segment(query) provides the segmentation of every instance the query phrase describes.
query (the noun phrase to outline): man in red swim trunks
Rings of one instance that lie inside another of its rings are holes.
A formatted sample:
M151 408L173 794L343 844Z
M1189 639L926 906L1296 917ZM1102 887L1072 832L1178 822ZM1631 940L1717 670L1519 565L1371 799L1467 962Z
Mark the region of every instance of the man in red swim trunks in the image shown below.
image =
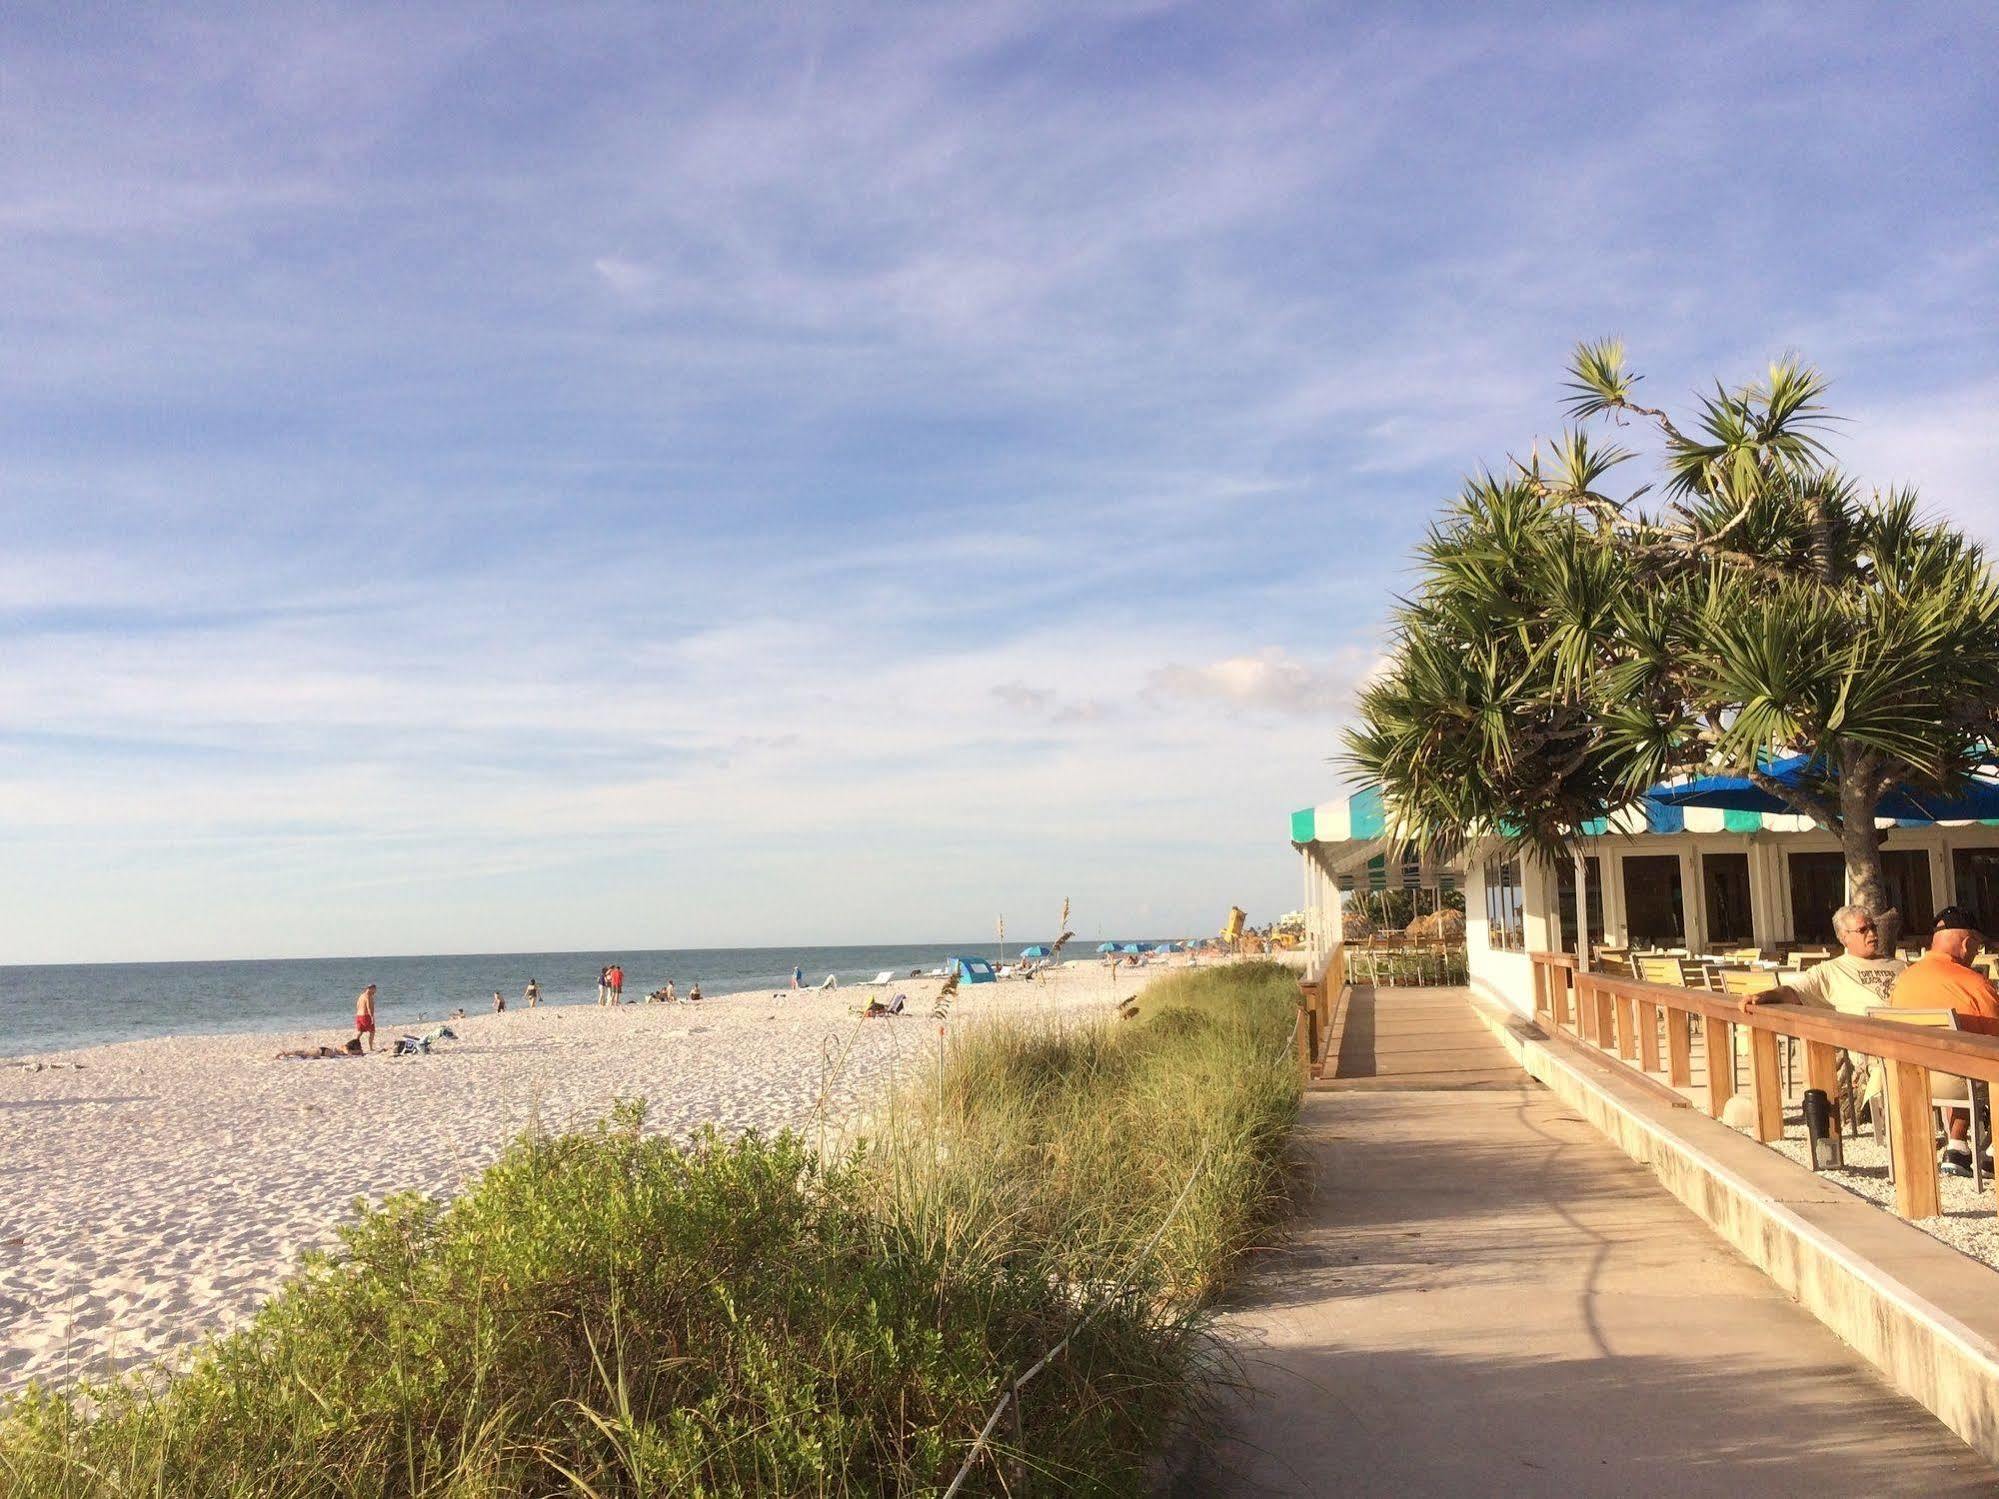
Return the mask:
M355 1027L358 1039L365 1038L367 1051L374 1051L375 1025L375 1006L377 986L371 982L356 996Z
M610 1004L617 1005L622 1003L622 993L624 981L624 975L621 965L613 964L610 968L607 976L611 997Z

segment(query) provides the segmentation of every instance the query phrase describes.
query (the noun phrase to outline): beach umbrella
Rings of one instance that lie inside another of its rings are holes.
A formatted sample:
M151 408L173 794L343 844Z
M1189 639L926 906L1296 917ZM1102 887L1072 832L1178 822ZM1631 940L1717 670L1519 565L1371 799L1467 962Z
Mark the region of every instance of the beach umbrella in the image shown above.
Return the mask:
M1981 775L1968 780L1957 792L1947 794L1918 790L1903 784L1892 787L1879 803L1877 816L1909 824L1980 821L1999 817L1999 782ZM1647 792L1647 800L1666 807L1696 807L1740 812L1794 814L1796 809L1775 794L1756 785L1746 776L1715 775L1656 786ZM1796 788L1825 781L1823 762L1802 754L1771 760L1762 772L1768 780Z
M1139 954L1145 950L1142 945L1134 942L1129 942L1116 946L1115 951L1124 954Z
M1019 955L1024 959L1031 959L1044 958L1050 956L1050 949L1044 945L1037 944L1024 948Z
M1108 941L1098 945L1096 951L1101 954L1113 953L1119 951L1119 944L1113 941Z

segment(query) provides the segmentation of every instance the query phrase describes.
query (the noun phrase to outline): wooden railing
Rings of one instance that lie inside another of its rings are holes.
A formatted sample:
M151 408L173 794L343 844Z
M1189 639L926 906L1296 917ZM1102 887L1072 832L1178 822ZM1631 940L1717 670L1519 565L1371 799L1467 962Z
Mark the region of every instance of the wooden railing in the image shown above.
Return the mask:
M1308 1081L1318 1067L1331 1032L1338 1000L1345 983L1344 945L1336 942L1325 960L1308 970L1300 982L1300 1015L1297 1036L1298 1057L1302 1076Z
M1930 1217L1940 1211L1930 1073L1999 1084L1999 1037L1907 1025L1792 1004L1760 1004L1747 1012L1735 996L1579 970L1573 955L1535 952L1533 965L1535 1017L1643 1074L1660 1077L1674 1089L1693 1090L1693 1028L1699 1026L1706 1060L1704 1086L1695 1092L1695 1102L1718 1120L1736 1090L1736 1030L1747 1032L1747 1093L1753 1104L1753 1134L1765 1142L1782 1138L1785 1098L1778 1038L1791 1037L1803 1044L1803 1085L1836 1097L1839 1052L1877 1059L1883 1064L1896 1211L1908 1218Z

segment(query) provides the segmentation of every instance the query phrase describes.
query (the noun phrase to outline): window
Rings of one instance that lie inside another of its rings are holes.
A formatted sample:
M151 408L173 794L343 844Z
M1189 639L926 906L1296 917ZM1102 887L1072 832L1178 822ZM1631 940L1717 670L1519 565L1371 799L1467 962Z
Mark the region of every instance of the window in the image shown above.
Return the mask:
M1495 950L1523 951L1525 946L1524 919L1524 897L1519 863L1490 860L1485 865L1484 874L1488 947Z
M1957 849L1953 859L1955 877L1956 903L1971 910L1984 920L1991 921L1999 917L1999 847L1989 846ZM1907 933L1921 930L1905 920L1904 929Z
M1563 951L1576 952L1576 912L1575 867L1573 859L1561 861L1557 869L1557 897L1562 933ZM1593 947L1602 945L1605 935L1599 859L1587 857L1585 877L1589 939Z
M1684 901L1681 882L1681 865L1678 855L1628 856L1623 861L1626 936L1633 947L1676 947L1685 945Z
M1885 851L1882 856L1888 904L1902 914L1902 932L1922 939L1929 933L1934 925L1935 913L1929 856L1924 850Z
M1748 855L1738 853L1705 853L1700 856L1707 941L1710 947L1747 945L1754 942Z
M1833 912L1846 902L1845 864L1841 853L1793 853L1788 856L1793 939L1802 943L1830 943L1833 939L1831 920Z

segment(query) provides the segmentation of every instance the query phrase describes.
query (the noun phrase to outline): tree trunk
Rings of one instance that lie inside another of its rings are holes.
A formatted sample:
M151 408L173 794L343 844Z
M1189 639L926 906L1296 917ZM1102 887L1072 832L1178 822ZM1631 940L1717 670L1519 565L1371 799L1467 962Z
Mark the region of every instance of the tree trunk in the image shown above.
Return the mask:
M1892 955L1900 936L1901 912L1888 908L1888 893L1881 851L1882 835L1874 822L1880 799L1873 789L1873 767L1848 762L1840 782L1842 852L1853 902L1874 916L1884 955Z

